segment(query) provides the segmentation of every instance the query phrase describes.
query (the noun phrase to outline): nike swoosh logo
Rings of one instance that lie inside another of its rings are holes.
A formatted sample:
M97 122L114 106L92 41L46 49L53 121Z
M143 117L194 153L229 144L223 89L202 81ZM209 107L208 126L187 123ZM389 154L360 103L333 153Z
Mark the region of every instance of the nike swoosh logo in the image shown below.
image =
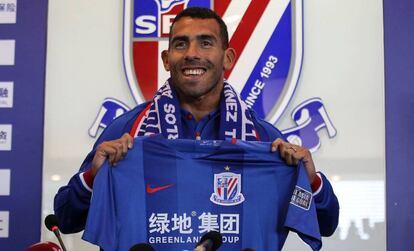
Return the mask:
M160 191L164 190L173 186L175 184L164 185L166 186L155 187L151 187L151 185L147 184L146 191L148 193L153 194L151 193L156 193Z

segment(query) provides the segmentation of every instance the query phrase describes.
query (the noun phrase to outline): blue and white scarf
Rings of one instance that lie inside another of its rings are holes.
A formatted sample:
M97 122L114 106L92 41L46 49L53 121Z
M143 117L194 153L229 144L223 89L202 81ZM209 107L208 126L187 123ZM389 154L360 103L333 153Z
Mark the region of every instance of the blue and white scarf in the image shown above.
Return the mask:
M158 90L153 99L149 104L138 116L131 131L131 136L145 136L155 134L161 134L168 139L173 139L182 138L183 132L181 121L180 105L176 94L168 79L165 84ZM228 82L224 82L224 86L222 96L220 100L220 120L219 139L223 140L228 139L237 139L249 141L258 141L258 136L253 124L250 112L246 104L241 99ZM195 135L195 139L201 139L199 135Z

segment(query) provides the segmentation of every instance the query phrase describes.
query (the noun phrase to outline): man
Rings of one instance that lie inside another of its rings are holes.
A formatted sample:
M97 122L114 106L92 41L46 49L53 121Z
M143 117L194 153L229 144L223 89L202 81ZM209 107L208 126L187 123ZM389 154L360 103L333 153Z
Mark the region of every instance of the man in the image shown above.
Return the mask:
M302 147L285 142L280 132L270 124L256 116L254 112L248 109L243 102L229 103L230 98L235 96L230 85L224 81L224 71L232 68L236 57L234 49L228 47L228 38L227 27L219 16L211 10L203 8L189 8L177 15L173 22L170 32L168 50L162 52L162 58L165 69L170 72L171 77L156 95L152 101L139 105L132 110L117 119L102 133L80 168L80 172L72 177L68 185L61 188L55 198L55 211L60 221L62 231L67 234L83 230L87 216L89 208L94 177L106 160L115 168L116 164L125 157L129 149L133 148L133 136L148 135L154 133L161 133L167 138L202 139L225 139L260 140L266 142L273 142L271 152L279 151L281 156L288 165L295 165L301 160L304 164L314 195L321 235L326 236L332 235L338 224L339 207L338 202L327 179L320 173L316 173L314 164L310 152ZM232 124L232 114L225 114L231 111L239 110L247 123L242 126L237 122ZM151 117L151 113L178 114L167 121L152 121L160 116ZM249 132L239 130L249 126L253 129Z

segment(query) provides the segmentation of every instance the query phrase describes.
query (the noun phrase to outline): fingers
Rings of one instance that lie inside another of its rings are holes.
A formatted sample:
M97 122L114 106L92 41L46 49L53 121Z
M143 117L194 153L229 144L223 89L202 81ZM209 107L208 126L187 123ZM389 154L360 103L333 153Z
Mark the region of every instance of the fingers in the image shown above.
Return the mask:
M279 149L280 145L284 145L282 144L287 143L282 140L282 139L279 138L277 139L276 140L272 142L271 148L271 152L275 152Z
M104 142L99 145L96 150L95 157L94 155L94 160L97 165L97 163L101 164L98 166L102 165L105 160L107 159L111 166L112 165L118 160L121 158L116 156L119 156L121 152L122 154L122 145L116 142L110 141L106 142Z
M279 151L282 158L283 159L285 160L288 165L297 165L299 160L301 160L303 157L300 152L299 148L294 147L287 143L286 143L279 146Z
M281 139L277 139L272 143L272 147L271 152L279 151L281 158L285 160L288 165L297 165L300 160L303 159L304 155L304 151L305 149L297 145L294 145L284 141Z
M285 146L284 154L284 158L287 164L290 165L297 165L299 160L297 159L301 157L292 149L294 148L286 148Z
M125 133L121 138L121 140L125 140L127 148L130 149L134 148L133 147L133 143L134 139L133 138L129 133Z
M128 150L133 148L133 137L126 132L121 138L114 140L110 141L106 141L100 144L96 149L95 155L92 162L92 172L94 176L101 167L107 159L110 165L111 166L115 166L120 160L124 159L128 152Z
M133 139L131 135L127 133L125 133L120 139L112 141L106 142L106 147L111 150L110 151L108 155L108 160L111 166L115 165L127 155L129 148L130 150L133 146Z
M115 166L116 165L118 161L122 160L126 154L126 150L124 153L124 150L126 147L125 148L123 144L118 142L114 142L109 146L113 149L112 154L110 154L108 159L109 163L111 166Z
M280 139L276 139L272 144L271 152L279 151L281 157L288 165L292 165L296 166L301 159L307 172L310 183L312 183L316 176L316 169L312 157L311 152L307 149L297 145L291 144Z

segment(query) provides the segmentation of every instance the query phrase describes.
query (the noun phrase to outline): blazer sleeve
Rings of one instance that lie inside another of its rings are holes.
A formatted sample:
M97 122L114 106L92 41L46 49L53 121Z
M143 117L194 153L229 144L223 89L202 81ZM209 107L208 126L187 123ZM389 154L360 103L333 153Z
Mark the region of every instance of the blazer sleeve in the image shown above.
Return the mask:
M89 209L92 192L93 191L84 183L82 173L90 169L93 158L95 154L96 147L103 142L118 139L125 133L129 133L137 116L147 104L147 102L136 107L132 110L122 115L113 121L102 133L95 143L92 149L83 162L78 172L69 180L68 184L60 188L54 198L54 208L55 214L58 218L61 231L66 234L79 232L84 229Z

